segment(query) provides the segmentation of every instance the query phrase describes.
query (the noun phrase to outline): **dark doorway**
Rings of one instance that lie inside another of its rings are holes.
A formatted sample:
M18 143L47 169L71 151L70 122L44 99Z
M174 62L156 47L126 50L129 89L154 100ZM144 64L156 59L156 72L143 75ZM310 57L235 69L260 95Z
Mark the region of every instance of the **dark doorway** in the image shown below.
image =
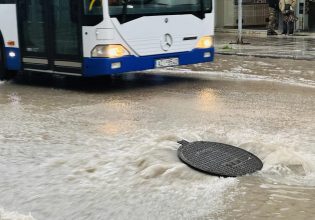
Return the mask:
M310 5L309 8L310 6L309 17L309 27L310 31L315 31L315 1L310 1Z
M18 3L20 30L20 37L24 68L25 69L37 69L54 71L73 72L81 72L81 46L82 48L81 39L80 8L79 1L71 0L20 0Z

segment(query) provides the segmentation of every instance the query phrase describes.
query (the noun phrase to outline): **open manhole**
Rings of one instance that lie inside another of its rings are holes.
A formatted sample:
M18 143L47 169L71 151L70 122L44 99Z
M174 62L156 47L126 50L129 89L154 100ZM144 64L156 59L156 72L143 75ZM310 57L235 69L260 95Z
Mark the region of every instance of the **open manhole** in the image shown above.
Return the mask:
M177 142L182 145L178 150L178 155L181 160L188 165L200 171L208 173L208 174L226 177L233 177L240 176L253 173L257 171L262 169L263 165L262 161L257 157L251 153L247 151L240 148L225 144L212 142L199 141L190 143L184 140Z

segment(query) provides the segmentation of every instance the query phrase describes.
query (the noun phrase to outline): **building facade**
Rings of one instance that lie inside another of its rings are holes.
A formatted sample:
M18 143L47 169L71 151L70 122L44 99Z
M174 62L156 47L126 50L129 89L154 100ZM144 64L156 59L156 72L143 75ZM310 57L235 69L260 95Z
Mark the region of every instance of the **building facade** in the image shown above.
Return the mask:
M268 20L268 0L243 0L243 24L245 28L256 28L258 29L266 27ZM215 0L216 20L216 28L236 28L238 21L238 0ZM315 32L315 0L297 0L296 14L299 19L294 26L297 31L310 31ZM279 15L279 19L281 22L281 15Z

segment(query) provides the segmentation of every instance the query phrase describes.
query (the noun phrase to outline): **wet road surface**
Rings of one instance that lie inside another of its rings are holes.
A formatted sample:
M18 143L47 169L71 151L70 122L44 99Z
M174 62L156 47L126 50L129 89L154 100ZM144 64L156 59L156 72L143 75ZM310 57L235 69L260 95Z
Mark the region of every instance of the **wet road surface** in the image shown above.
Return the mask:
M216 63L146 72L114 79L80 80L51 79L46 77L33 77L0 84L0 219L35 219L39 220L84 219L265 219L310 219L314 218L315 174L315 117L315 76L313 64L309 61L291 61L287 63L282 60L244 58L229 56L218 56ZM219 178L196 172L180 162L176 151L179 146L176 142L182 139L190 141L205 140L222 142L238 146L252 152L264 161L263 170L253 175L236 178Z

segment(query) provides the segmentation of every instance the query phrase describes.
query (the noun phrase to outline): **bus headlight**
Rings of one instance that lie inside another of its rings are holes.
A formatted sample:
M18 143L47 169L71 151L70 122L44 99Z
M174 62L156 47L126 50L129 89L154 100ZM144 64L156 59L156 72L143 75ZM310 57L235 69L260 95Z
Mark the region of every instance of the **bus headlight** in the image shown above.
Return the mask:
M204 49L213 47L214 45L214 40L212 36L203 36L205 37L201 37L198 42L196 48Z
M92 50L91 55L92 57L96 57L111 58L118 58L124 56L129 55L129 52L121 45L98 45Z
M16 53L12 51L10 51L9 54L10 57L12 58L16 57Z

